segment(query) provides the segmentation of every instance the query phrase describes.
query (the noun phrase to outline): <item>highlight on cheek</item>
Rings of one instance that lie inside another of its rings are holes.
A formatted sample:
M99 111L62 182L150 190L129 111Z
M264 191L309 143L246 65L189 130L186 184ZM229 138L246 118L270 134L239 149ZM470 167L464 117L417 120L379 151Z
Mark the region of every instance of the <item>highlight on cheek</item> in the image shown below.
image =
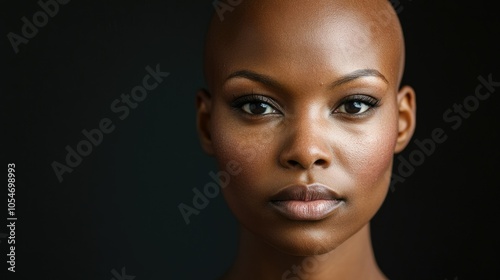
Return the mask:
M389 143L396 143L393 134L385 133L383 127L378 127L378 128L368 131L357 144L355 149L351 148L346 148L349 153L350 161L354 164L352 172L359 175L363 176L364 180L371 181L371 180L376 181L391 168L394 146Z

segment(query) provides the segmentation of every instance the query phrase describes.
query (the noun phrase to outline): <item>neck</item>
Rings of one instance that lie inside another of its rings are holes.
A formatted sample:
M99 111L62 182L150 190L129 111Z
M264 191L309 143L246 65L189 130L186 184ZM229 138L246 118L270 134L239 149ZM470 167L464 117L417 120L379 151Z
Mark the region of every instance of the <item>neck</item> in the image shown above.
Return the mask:
M332 251L322 255L303 257L291 256L283 253L270 246L254 235L250 232L242 228L240 234L240 242L236 259L233 265L221 279L228 280L237 279L241 280L252 279L299 279L318 280L329 279L344 280L359 279L380 280L387 279L380 270L376 263L372 248L369 225L368 224L354 235Z

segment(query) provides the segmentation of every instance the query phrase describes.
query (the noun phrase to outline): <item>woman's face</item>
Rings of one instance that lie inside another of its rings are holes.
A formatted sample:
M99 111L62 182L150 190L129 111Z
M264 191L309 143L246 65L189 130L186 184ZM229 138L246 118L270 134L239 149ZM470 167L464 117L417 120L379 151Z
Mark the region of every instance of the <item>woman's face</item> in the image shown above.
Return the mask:
M243 227L279 250L295 255L309 255L320 246L326 251L334 249L367 224L380 207L387 193L390 180L394 153L401 149L401 132L400 107L404 94L397 94L402 56L401 42L394 42L399 33L373 28L366 24L367 17L349 12L336 14L335 20L316 20L305 23L294 19L294 13L304 13L303 9L288 5L281 12L290 16L289 20L277 20L271 16L249 17L246 25L241 25L215 57L219 60L210 96L201 98L207 109L206 122L208 152L214 155L221 170L230 162L239 164L241 172L231 177L227 186L222 191L229 207Z

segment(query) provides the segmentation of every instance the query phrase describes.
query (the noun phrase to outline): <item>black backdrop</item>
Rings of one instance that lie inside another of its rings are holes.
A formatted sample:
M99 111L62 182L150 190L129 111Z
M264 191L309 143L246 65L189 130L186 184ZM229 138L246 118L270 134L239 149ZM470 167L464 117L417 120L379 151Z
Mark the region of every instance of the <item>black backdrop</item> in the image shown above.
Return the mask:
M44 10L36 1L2 1L0 5L2 70L1 74L2 152L3 183L0 237L1 279L73 279L199 279L212 279L223 272L233 260L237 238L236 222L219 194L186 225L177 207L181 203L192 204L193 188L201 189L213 180L209 173L216 170L213 160L204 155L198 143L195 128L194 93L204 83L201 69L203 36L213 8L212 1L73 1L55 7L45 19L39 12ZM418 95L418 123L414 141L395 161L393 183L386 201L373 221L373 237L377 258L382 268L391 279L488 279L498 278L498 235L496 229L500 204L496 169L498 154L498 96L500 89L483 87L477 97L478 77L500 81L498 43L500 23L492 1L439 1L395 0L406 35L407 47L407 67L403 82L413 85ZM16 184L15 273L7 272L8 237L7 220L7 163L15 163ZM72 172L63 173L61 183L53 170L53 161L66 165L67 146L89 154L80 159L70 156ZM148 68L171 74L147 81L157 86L144 94L138 91ZM106 132L100 140L97 134L91 151L81 142L87 139L82 131L94 132L101 125ZM416 142L428 143L437 129L446 135L447 139L425 149ZM133 90L139 98L126 112L121 94L130 95ZM32 23L34 14L39 28L24 27L23 16ZM462 114L456 107L466 102Z

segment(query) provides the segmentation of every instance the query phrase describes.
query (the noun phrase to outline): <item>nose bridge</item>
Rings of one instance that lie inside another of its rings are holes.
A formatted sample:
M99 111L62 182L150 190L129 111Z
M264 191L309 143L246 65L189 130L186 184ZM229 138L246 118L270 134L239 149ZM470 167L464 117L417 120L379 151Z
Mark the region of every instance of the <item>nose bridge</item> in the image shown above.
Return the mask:
M316 113L312 112L307 112L290 119L287 124L287 131L283 148L280 155L280 162L282 166L307 169L317 166L327 167L331 163L332 157L332 153L328 138L328 129L327 120L323 118Z

